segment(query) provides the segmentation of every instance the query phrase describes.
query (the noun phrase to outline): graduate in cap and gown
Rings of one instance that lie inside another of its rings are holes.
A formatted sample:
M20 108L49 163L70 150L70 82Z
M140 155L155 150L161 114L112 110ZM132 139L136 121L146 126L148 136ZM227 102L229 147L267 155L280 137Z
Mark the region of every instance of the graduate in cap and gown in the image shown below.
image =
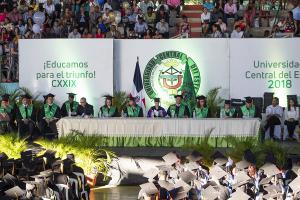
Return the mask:
M113 98L112 96L108 95L104 96L105 98L105 105L101 106L99 112L98 117L117 117L118 115L118 111L117 107L113 106L112 102Z
M21 137L23 137L27 134L25 133L29 133L30 139L33 136L36 125L35 125L37 118L37 112L35 108L33 106L31 102L32 97L29 94L21 95L22 103L18 108L17 112L16 117L18 128L19 136Z
M167 114L164 108L159 105L160 103L160 98L154 98L154 106L152 106L149 110L147 114L147 117L165 117Z
M14 130L15 129L14 118L14 107L15 106L11 105L9 98L10 95L9 94L6 94L2 95L2 96L0 108L0 132L4 133L5 132L10 132Z
M195 118L199 119L204 118L209 118L211 116L210 111L206 103L206 97L202 95L197 97L196 96L197 102L197 104L195 108Z
M68 100L64 102L61 108L61 113L62 117L71 116L76 116L77 114L77 109L79 105L79 103L78 102L74 100L76 94L72 93L67 93L68 95Z
M126 117L143 117L143 110L140 106L136 104L136 98L134 97L129 97L129 101L127 106L125 107L123 112Z
M190 115L189 108L181 103L183 96L181 95L174 95L176 103L170 106L167 111L167 115L172 118L186 118L190 117Z
M54 97L56 96L50 93L48 95L44 96L45 98L45 104L42 106L39 118L39 128L41 133L44 134L48 132L46 131L51 131L51 133L58 133L57 130L56 123L61 117L60 107L56 104L54 102Z
M230 100L226 100L224 101L224 105L219 111L218 116L221 118L235 118L237 114L236 111L237 110L233 107L231 107L231 102Z
M257 108L256 107L253 103L253 99L250 97L245 97L245 105L241 106L238 113L238 117L241 118L261 118L261 113L258 112L259 109Z
M80 100L80 104L77 109L77 115L83 117L93 117L94 115L94 110L92 105L88 104L85 97L82 97Z

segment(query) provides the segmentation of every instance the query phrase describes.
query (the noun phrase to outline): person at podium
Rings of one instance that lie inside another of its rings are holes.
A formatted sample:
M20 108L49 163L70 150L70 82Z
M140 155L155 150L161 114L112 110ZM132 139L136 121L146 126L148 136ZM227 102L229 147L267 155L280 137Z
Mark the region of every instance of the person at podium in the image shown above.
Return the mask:
M45 104L42 106L39 118L39 127L41 134L50 133L48 132L57 134L58 133L56 125L56 123L61 117L60 107L56 104L54 102L54 97L56 96L50 93L43 97L45 97Z
M182 104L182 100L183 96L181 95L175 95L175 104L171 105L168 109L167 111L167 115L171 118L186 118L190 117L190 115L189 108L185 105Z
M224 106L219 110L218 117L223 119L230 118L235 118L237 114L236 111L236 109L235 108L231 106L231 101L229 100L225 100L224 102Z
M143 117L143 111L141 107L136 104L136 98L134 97L129 97L129 99L128 106L125 107L123 111L124 116L127 117Z
M154 98L154 106L152 106L149 110L147 114L147 117L153 117L157 118L155 117L159 117L161 118L166 116L167 114L164 108L160 106L160 98Z
M209 118L211 116L210 111L207 105L206 101L206 97L202 95L197 97L196 96L197 102L195 109L195 117L196 119Z
M35 124L37 117L37 112L35 108L33 106L31 102L32 97L28 94L24 94L26 95L22 95L21 98L22 103L18 108L16 116L16 120L17 122L19 135L21 138L27 135L25 134L28 133L29 133L29 137L32 138L34 133L35 127L36 127Z
M64 102L61 108L61 113L62 117L71 116L76 116L77 114L77 109L79 105L79 103L78 102L74 100L76 94L72 93L67 93L68 95L68 100Z
M117 117L118 115L118 111L117 107L113 106L112 103L113 97L109 95L104 96L105 98L105 105L101 106L98 114L98 117Z
M80 116L85 118L89 118L94 116L94 110L92 105L88 104L85 97L82 97L80 100L80 104L77 109L77 116Z

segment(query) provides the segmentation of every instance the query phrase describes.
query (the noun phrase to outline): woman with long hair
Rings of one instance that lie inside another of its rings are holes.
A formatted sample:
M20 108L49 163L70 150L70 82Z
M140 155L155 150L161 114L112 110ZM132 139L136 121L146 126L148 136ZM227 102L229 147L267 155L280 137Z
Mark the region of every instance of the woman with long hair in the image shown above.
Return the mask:
M295 130L299 123L298 121L299 119L299 108L297 105L297 104L294 99L289 99L287 109L285 109L284 116L285 131L285 135L288 135L289 138L292 139L294 138L294 134Z

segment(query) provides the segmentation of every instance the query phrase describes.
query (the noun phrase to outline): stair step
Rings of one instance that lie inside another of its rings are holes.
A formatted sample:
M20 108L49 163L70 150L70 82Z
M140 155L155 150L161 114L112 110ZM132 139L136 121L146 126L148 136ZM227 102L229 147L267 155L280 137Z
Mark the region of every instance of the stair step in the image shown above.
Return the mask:
M191 38L200 38L201 35L200 32L192 32L191 34Z
M194 23L190 23L191 27L193 28L197 27L201 27L201 23L199 22L192 22Z
M201 22L201 18L188 18L188 21L191 23L200 23Z
M183 14L188 13L201 13L204 11L200 10L184 10L180 12Z
M192 27L191 30L191 32L201 32L201 27Z
M201 5L184 5L183 10L202 10L203 8L203 6Z

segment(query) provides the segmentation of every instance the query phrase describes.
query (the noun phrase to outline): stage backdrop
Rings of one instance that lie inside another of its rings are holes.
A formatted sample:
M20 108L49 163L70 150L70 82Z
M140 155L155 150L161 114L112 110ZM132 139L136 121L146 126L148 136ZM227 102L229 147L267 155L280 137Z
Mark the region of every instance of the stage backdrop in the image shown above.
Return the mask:
M274 92L276 96L280 98L280 105L285 106L287 105L286 95L292 95L299 94L300 78L300 59L299 55L300 49L300 39L296 38L290 39L230 39L230 93L231 97L243 97L247 96L262 97L264 92Z
M95 115L98 112L99 100L102 95L106 93L113 94L113 40L86 39L82 40L74 39L54 39L40 40L20 40L19 44L20 60L20 87L26 87L36 94L46 94L50 92L56 95L56 101L61 105L67 98L67 92L72 92L78 94L76 98L77 102L82 97L86 97L88 102L94 106Z
M215 87L222 87L221 93L224 98L229 98L229 53L228 40L212 39L186 39L176 40L171 39L169 40L114 40L114 82L115 90L124 90L130 92L133 82L133 76L137 58L138 57L144 85L146 100L146 105L148 108L153 105L152 97L161 97L163 106L167 107L169 104L174 103L174 96L182 84L185 65L189 65L194 84L198 94L205 94L211 89Z

